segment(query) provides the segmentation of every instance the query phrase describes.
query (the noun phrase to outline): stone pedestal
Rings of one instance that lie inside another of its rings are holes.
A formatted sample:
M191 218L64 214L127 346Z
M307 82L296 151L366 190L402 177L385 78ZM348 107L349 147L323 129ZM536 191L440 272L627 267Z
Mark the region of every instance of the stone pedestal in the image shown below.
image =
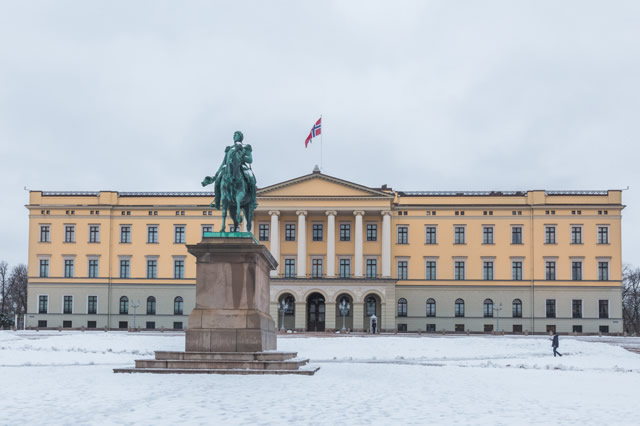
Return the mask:
M277 343L275 325L269 313L270 281L270 271L276 269L277 263L265 246L256 243L252 237L240 238L204 238L199 244L187 246L189 253L197 258L196 285L196 306L190 315L186 332L186 352L259 352L276 349Z

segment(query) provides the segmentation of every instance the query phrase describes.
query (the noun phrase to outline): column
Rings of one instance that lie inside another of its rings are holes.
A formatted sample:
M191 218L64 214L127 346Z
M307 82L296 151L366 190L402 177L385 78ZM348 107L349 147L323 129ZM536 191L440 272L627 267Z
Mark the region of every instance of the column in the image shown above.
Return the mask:
M335 217L337 213L336 211L325 211L328 218L327 235L327 251L326 270L326 274L327 278L331 278L335 277Z
M355 217L355 241L354 264L354 278L363 278L363 219L364 211L354 211L353 213Z
M268 211L269 215L271 216L270 237L270 251L271 253L278 263L276 270L270 272L270 274L273 278L279 276L281 268L280 267L280 243L279 220L280 211Z
M381 255L382 257L382 278L391 278L391 217L392 211L382 211L382 215L383 219L382 224L382 239L381 237L382 251Z
M336 303L329 300L325 300L325 331L336 331Z
M306 330L306 301L295 301L295 330Z
M297 278L306 278L306 259L307 255L306 236L306 219L307 211L295 211L298 216L297 238L298 242L297 259Z
M364 322L364 304L361 302L355 302L354 300L352 310L353 308L353 331L361 331L365 329ZM368 324L366 326L368 329Z

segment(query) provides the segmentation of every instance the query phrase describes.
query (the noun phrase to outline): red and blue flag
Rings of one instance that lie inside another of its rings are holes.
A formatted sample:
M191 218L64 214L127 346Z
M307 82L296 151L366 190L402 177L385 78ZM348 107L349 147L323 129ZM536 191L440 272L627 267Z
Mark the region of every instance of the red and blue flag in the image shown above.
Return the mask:
M322 118L318 119L314 126L312 128L308 136L305 141L305 148L306 148L313 138L321 134L321 122Z

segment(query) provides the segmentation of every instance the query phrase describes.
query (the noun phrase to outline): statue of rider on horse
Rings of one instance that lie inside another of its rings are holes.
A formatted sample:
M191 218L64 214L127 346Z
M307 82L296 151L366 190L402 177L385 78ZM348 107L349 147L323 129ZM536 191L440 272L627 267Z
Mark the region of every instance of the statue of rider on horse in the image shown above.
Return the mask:
M221 231L225 232L226 215L229 211L234 224L234 230L238 231L238 226L242 222L241 209L244 213L244 218L247 222L247 230L251 232L251 223L253 219L254 211L257 206L256 195L256 179L250 165L252 161L252 145L244 145L242 132L236 131L233 138L235 143L225 149L225 156L223 161L215 175L205 177L202 183L202 187L214 183L215 198L211 206L222 210L223 221Z

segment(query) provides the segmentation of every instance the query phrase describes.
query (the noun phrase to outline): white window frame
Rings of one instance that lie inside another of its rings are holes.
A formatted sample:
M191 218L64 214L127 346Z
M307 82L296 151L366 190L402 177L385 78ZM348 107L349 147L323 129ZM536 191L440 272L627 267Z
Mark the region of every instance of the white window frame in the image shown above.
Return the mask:
M337 258L337 277L339 278L343 278L340 274L340 261L343 260L349 260L349 269L350 273L348 278L352 278L354 276L353 269L353 260L352 256L348 255L338 255Z
M453 268L452 273L453 271L453 280L456 281L465 281L467 278L467 270L466 266L467 258L466 256L464 257L453 257L452 260ZM460 280L456 278L456 262L463 262L464 266L463 267L463 278Z
M569 239L570 245L579 245L584 244L584 228L583 224L570 224L569 228L570 232ZM574 243L572 239L573 233L573 228L580 228L580 242L576 243Z
M524 239L525 241L524 234L524 230L525 228L523 224L511 224L510 227L510 237L509 242L510 240L510 245L523 245L525 244ZM520 228L521 232L520 231L521 241L520 243L514 243L513 240L513 232L514 228Z
M611 257L596 257L596 280L599 281L609 281L611 276ZM607 275L606 280L600 280L599 271L599 263L602 262L607 262Z
M132 224L120 224L119 227L119 231L118 240L120 244L131 244L132 242ZM129 241L127 242L123 242L122 239L122 228L124 227L128 227L129 229Z
M510 278L511 281L523 281L525 280L524 276L525 268L525 257L517 256L511 256L510 259L511 263ZM520 280L514 280L513 275L513 262L521 262L522 266L522 276ZM522 300L521 297L520 300Z
M37 294L36 305L36 310L37 314L44 315L49 313L50 307L50 299L49 294ZM42 296L46 296L47 300L47 308L45 313L41 313L39 307L40 309L40 297Z
M353 235L354 229L354 225L352 221L339 221L336 229L337 233L336 243L348 243L354 241L354 237ZM341 225L349 225L349 240L341 240ZM366 225L364 228L363 243L367 242L366 235ZM375 222L368 222L371 223L377 223ZM379 238L375 241L377 242Z
M496 279L495 274L496 276L496 257L494 256L481 256L481 273L482 281L495 281ZM485 280L484 273L484 263L487 262L492 262L492 279L490 280Z
M409 224L403 223L401 224L396 224L396 239L395 244L398 245L409 245L410 243L410 231L409 233L410 228ZM397 240L399 240L399 229L402 227L406 227L407 231L406 236L406 243L401 243Z
M436 224L425 224L424 229L425 245L437 245L439 240L438 225ZM435 228L435 242L433 243L428 243L427 240L427 228Z
M99 295L93 294L88 294L86 297L86 307L85 314L88 315L98 315L99 313ZM96 313L94 314L89 314L89 310L88 309L89 305L88 301L90 296L95 296L96 298Z
M379 233L380 227L377 221L369 221L364 223L364 233L363 240L366 244L366 242L372 243L376 243L380 241ZM368 234L367 229L369 225L375 225L376 227L376 239L374 240L368 240ZM351 235L351 230L354 228L351 228L350 233L350 237ZM350 222L343 222L346 223L352 223ZM345 242L347 241L342 241Z
M380 260L380 256L374 255L365 255L363 261L363 275L365 279L373 279L369 277L368 278L367 269L367 260L376 260L376 276L372 278L377 278L381 273L380 266L381 268Z
M463 245L467 244L467 237L466 224L454 224L453 227L453 245ZM462 243L457 243L456 240L456 228L460 228L458 227L463 227L463 234L464 238Z
M258 234L257 232L258 240L261 241L272 241L271 229L270 222L262 221L257 223L257 228ZM268 238L265 240L261 240L260 237L260 227L261 225L265 225L267 226Z
M101 242L101 228L100 224L93 223L89 223L87 228L88 232L88 240L87 240L89 244L97 244ZM91 227L95 227L93 226L97 227L97 237L96 241L92 242L91 239Z
M407 271L406 278L403 278L403 280L408 280L410 275L409 267L410 261L410 257L406 256L398 256L400 257L396 257L396 276L398 273L398 262L403 261L407 262ZM400 280L399 276L395 277L399 280ZM426 265L425 267L425 275L426 273Z
M211 229L210 233L211 231L212 233L215 228L214 229L214 224L201 224L201 238L205 237L204 236L204 232L208 232L210 231L205 231L205 227L210 227Z
M100 255L87 255L87 278L100 278ZM90 261L92 260L97 260L98 262L98 266L97 273L96 277L90 277L89 273L90 271Z
M611 238L610 231L610 225L608 224L597 224L596 227L596 244L599 245L610 245ZM599 228L606 228L607 230L607 242L603 243L599 242Z
M120 279L130 279L131 277L131 268L132 270L131 260L132 256L130 255L119 255L118 258L118 272L117 277ZM127 260L129 261L128 276L126 277L121 277L121 261L123 260Z
M158 279L159 277L159 256L157 255L146 255L145 258L145 276L144 274L145 279ZM148 275L148 268L149 266L147 262L155 260L156 262L156 271L155 277L151 278Z
M555 274L554 279L549 281L558 281L559 279L560 272L559 267L558 257L556 256L545 256L543 257L544 267L544 281L547 281L547 273L546 275L547 268L547 262L554 262L555 266L554 267Z
M75 299L73 295L71 294L63 294L61 297L61 314L65 315L70 315L74 313L75 309L74 303L75 305ZM64 298L67 297L71 297L71 313L67 313L65 314L64 309Z
M174 279L186 279L186 268L187 264L186 260L186 256L182 255L176 255L172 257L173 280ZM183 277L181 278L177 278L175 275L175 262L178 261L182 261L184 262L183 267Z
M298 232L300 231L297 226L296 222L289 221L283 223L283 231L284 235L283 236L283 243L292 242L297 242L299 238L299 236ZM292 240L288 240L287 237L287 231L286 229L287 225L293 225L294 229L294 239Z
M557 245L558 243L558 228L557 224L545 224L544 227L544 244L547 245ZM547 228L554 228L554 242L551 243L547 242Z
M434 281L438 279L438 270L439 266L438 265L438 261L439 257L437 256L425 256L424 259L424 264L425 280ZM431 261L435 262L435 279L431 279L427 277L426 262L429 262L427 261Z
M174 239L173 243L176 244L186 244L187 234L187 228L186 224L174 224ZM176 241L177 231L178 227L179 228L182 227L184 232L183 233L183 239L185 239L181 242Z
M314 277L315 278L313 275L313 261L316 260L321 260L322 268L321 274L318 278L323 278L327 276L325 256L323 255L310 255L309 257L310 277Z
M326 242L325 231L328 231L325 226L325 223L321 221L312 221L311 224L311 235L310 242L315 243L317 243ZM314 225L321 225L322 229L322 233L321 238L320 240L314 240L314 231L313 229Z
M51 274L51 255L37 255L38 263L37 262L38 268L38 272L37 277L40 278L49 278ZM47 275L44 277L41 276L40 271L41 266L40 265L40 261L42 260L48 260L48 266Z
M297 275L297 270L298 264L296 255L287 255L282 257L282 276L288 278L295 278ZM294 260L294 270L292 275L288 276L286 274L286 260Z
M38 242L43 243L51 243L51 232L52 226L49 222L49 224L39 224L39 229ZM47 227L48 229L48 234L47 232L48 238L48 240L46 241L42 241L41 239L42 233L42 229L43 227Z
M77 274L76 273L76 266L77 266L75 261L76 257L75 255L63 255L62 258L63 258L62 267L62 277L65 278L75 278ZM72 260L73 262L73 272L71 276L69 277L66 276L66 261L68 260Z
M64 224L63 225L63 243L68 244L75 243L76 241L76 225L74 224L70 224L66 223ZM71 241L67 241L66 239L67 231L67 227L72 227L73 229L73 234L72 232L73 237Z
M481 244L484 245L495 245L496 236L495 233L495 225L493 224L483 224L482 227L482 237ZM484 238L484 232L485 228L491 228L492 230L492 242L488 243L485 243Z

